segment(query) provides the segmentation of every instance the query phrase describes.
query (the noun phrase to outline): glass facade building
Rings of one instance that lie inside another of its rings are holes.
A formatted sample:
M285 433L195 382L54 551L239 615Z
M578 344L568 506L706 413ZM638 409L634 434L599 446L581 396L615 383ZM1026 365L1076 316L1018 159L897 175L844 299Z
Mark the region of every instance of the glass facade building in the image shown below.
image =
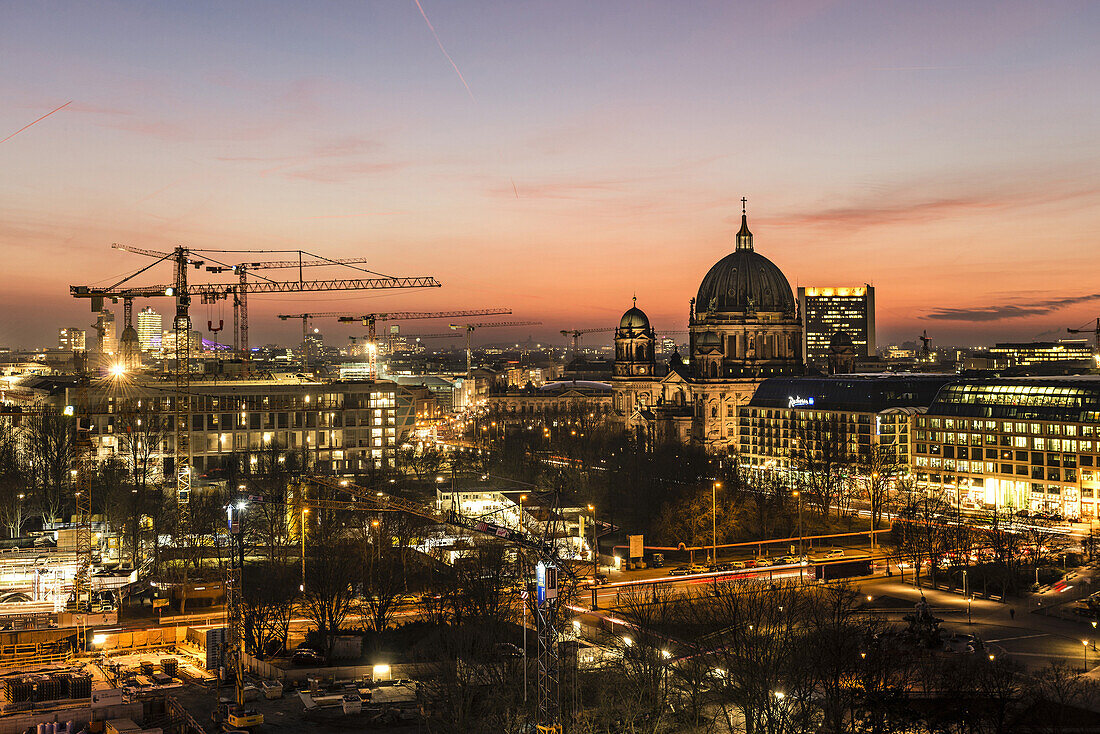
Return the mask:
M912 434L912 467L918 482L961 502L1005 509L1057 512L1069 518L1095 518L1100 454L1100 375L1068 377L991 378L944 386L924 415L915 416Z

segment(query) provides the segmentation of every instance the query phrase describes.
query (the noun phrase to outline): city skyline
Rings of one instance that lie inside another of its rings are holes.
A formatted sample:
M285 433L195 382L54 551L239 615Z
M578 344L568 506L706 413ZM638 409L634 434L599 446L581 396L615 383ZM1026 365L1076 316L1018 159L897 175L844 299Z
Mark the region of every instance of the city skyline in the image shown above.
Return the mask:
M792 286L866 282L876 286L879 344L912 340L925 328L938 344L1056 339L1100 313L1090 273L1100 261L1093 240L1100 224L1092 175L1097 156L1095 83L1100 53L1088 37L1100 10L1086 3L895 7L816 3L735 7L700 2L690 14L671 4L537 7L424 1L378 5L328 4L321 15L289 4L159 8L11 6L1 37L0 58L11 72L0 84L0 158L9 174L0 185L0 243L9 261L0 287L0 346L49 346L63 325L89 329L94 315L68 295L69 284L112 282L149 262L108 249L113 241L149 248L305 249L332 257L372 257L371 269L393 275L435 275L443 289L404 294L255 297L250 303L255 343L294 341L296 327L273 319L275 313L323 304L326 311L509 306L518 318L544 321L513 333L560 342L562 328L613 327L635 293L657 328L685 328L689 300L708 267L731 250L744 195L758 250L788 274ZM194 324L233 318L230 306L195 306ZM167 314L167 301L138 302ZM144 283L168 280L167 267Z

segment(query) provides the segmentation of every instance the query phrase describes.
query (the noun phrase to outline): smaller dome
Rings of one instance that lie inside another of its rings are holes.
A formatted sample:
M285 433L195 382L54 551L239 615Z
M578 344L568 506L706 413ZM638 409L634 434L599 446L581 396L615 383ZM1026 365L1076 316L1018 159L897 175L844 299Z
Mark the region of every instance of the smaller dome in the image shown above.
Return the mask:
M624 313L621 319L619 329L650 329L650 323L647 315L635 305Z
M829 343L829 349L834 350L851 349L855 347L850 335L846 331L838 330L831 335Z
M702 348L708 348L712 347L717 348L721 348L721 341L716 332L708 331L701 334L696 344L697 347Z

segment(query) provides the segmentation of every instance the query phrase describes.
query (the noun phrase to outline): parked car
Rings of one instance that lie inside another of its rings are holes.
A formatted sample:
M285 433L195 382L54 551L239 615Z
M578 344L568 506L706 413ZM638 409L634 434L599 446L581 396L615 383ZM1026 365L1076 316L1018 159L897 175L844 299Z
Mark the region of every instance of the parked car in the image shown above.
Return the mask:
M318 666L324 664L324 658L318 651L307 648L297 648L291 656L291 664L299 666Z
M501 642L494 645L494 652L498 657L511 658L523 657L523 650L514 644Z
M747 567L745 561L733 561L726 565L730 566L730 570L741 570Z
M1016 512L1016 517L1027 518L1032 514L1026 509L1021 509Z
M608 575L600 573L595 576L594 578L594 585L599 586L605 585L609 582ZM591 580L589 584L593 583Z
M755 567L768 567L773 565L773 561L767 557L763 556L758 556L755 561Z
M686 565L682 565L672 569L667 574L671 576L675 576L688 575L694 572L690 569L693 567Z
M843 549L833 549L823 554L823 558L827 560L841 558L845 555Z

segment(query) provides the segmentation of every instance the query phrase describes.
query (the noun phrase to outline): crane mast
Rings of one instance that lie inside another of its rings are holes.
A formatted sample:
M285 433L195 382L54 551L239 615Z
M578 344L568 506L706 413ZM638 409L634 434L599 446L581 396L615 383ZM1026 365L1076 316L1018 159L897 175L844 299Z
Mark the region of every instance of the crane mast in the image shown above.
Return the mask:
M177 509L181 531L186 534L189 529L189 502L191 486L190 423L190 345L191 321L189 311L191 299L188 288L187 269L189 262L188 251L182 247L177 247L173 254L175 262L175 276L174 289L176 300L175 316L173 321L175 360L174 376L175 380L175 393L173 397L174 419L174 466L176 474L176 489Z

